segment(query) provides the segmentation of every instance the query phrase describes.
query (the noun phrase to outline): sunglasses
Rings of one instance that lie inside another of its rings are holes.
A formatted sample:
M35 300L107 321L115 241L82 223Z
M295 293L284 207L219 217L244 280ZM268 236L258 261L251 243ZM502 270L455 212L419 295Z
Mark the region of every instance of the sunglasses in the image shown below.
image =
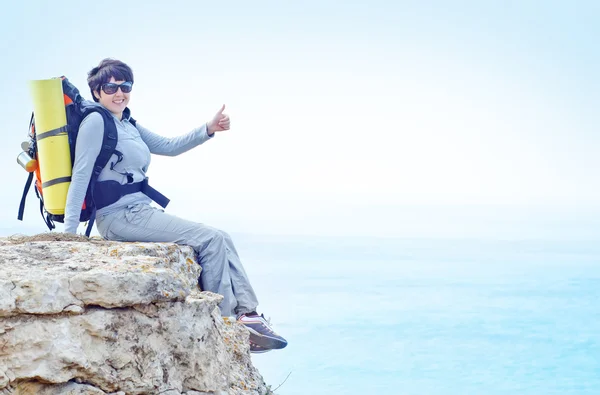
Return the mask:
M112 83L106 83L101 86L101 89L107 94L112 95L110 94L115 94L119 88L120 88L123 93L127 93L131 92L133 83L129 81L120 84Z

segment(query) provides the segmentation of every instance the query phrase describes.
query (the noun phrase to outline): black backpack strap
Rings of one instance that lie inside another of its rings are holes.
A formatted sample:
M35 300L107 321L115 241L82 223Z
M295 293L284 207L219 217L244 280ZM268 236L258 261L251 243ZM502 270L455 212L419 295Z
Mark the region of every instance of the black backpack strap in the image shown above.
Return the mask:
M95 186L95 206L98 210L115 203L124 196L132 193L141 192L165 209L170 200L148 184L148 178L143 179L145 180L135 183L121 184L117 181L112 180L97 182Z
M30 119L30 120L28 132L29 134L31 131L31 129L34 123L34 114L33 111Z
M44 207L43 200L41 199L39 199L40 213L44 221L49 228L50 228L50 225L47 220L44 214Z
M111 114L107 110L97 107L93 107L83 115L84 118L92 112L98 112L102 116L104 125L104 132L101 151L95 161L86 196L86 204L91 206L92 208L85 233L88 238L91 233L96 216L96 208L94 198L94 192L98 177L103 169L107 164L115 151L118 140L118 134L116 126Z
M44 204L43 199L39 199L40 207L40 213L49 230L51 231L56 228L56 227L53 221L50 216L50 214L45 214Z
M94 207L90 217L88 221L88 223L85 234L86 237L89 237L91 233L96 216L96 208Z
M25 204L27 195L32 183L33 179L33 172L30 172L25 185L20 204L18 214L18 220L23 220Z
M56 227L49 214L45 215L45 211L43 197L40 193L35 185L34 189L36 196L37 197L39 201L40 213L42 217L42 218L49 229L51 232Z
M105 166L106 166L114 152L118 141L118 132L114 121L111 114L107 114L108 110L98 109L91 110L99 112L102 115L104 123L104 133L101 151L100 152L95 162L90 182L90 186L93 198L93 187L94 187L98 177Z
M27 195L32 183L33 179L33 172L30 172L27 179L20 204L18 214L18 220L22 221L24 216L24 211L26 200ZM34 114L32 111L32 113L29 124L28 133L30 133L34 122ZM36 189L36 193L37 195L37 191Z

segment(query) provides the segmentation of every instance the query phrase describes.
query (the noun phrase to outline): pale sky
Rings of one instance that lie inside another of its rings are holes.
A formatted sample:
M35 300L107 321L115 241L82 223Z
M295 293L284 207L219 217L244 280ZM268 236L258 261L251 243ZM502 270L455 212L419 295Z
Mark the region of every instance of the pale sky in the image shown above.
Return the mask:
M357 2L337 1L271 2L127 1L102 3L25 1L4 6L0 30L1 70L5 82L0 107L6 139L0 157L7 176L1 202L2 233L45 231L32 192L23 224L15 218L26 174L15 162L25 136L31 108L27 80L66 75L90 99L85 74L104 57L115 57L131 65L136 79L130 105L134 117L149 129L164 135L180 135L208 120L224 102L233 129L177 158L154 158L149 172L151 183L173 201L167 211L236 232L395 235L425 234L418 229L440 229L439 219L449 212L448 233L461 233L455 225L463 220L452 207L471 207L468 215L481 219L476 207L503 207L502 214L492 208L501 220L510 211L517 219L537 213L541 219L552 213L570 222L593 214L600 225L599 137L600 71L600 3L593 1L493 1Z

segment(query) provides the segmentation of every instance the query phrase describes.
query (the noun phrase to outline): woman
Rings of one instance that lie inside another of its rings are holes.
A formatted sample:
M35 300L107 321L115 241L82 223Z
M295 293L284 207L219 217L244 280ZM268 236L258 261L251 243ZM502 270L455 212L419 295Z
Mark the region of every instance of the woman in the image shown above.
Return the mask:
M236 316L250 331L251 352L261 352L283 348L287 345L287 341L275 333L263 316L256 313L258 302L230 237L227 233L202 224L182 219L150 206L151 199L138 188L138 192L129 192L114 202L98 208L96 222L100 234L107 240L150 242L171 242L193 246L197 254L199 263L203 268L200 280L202 289L223 295L224 299L219 306L223 316ZM224 105L210 121L186 134L175 138L166 138L153 133L138 123L130 122L129 102L134 80L132 70L123 62L112 59L105 59L88 73L88 84L95 101L111 113L118 131L118 141L115 153L98 176L98 182L112 181L118 188L145 180L151 154L174 156L183 153L214 137L215 133L230 130L230 118L223 113ZM65 211L65 232L76 234L79 223L79 215L96 159L101 149L104 132L104 121L101 114L93 112L82 121L79 129L71 184L68 193Z

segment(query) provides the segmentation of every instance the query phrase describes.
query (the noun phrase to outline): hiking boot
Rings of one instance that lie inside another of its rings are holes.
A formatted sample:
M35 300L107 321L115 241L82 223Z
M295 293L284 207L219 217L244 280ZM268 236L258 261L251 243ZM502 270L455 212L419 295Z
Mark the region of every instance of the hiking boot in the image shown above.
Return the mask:
M265 319L263 315L249 313L241 315L237 320L246 327L250 333L249 339L252 352L265 352L274 349L281 349L287 346L287 341L282 337L273 331L271 327L270 322Z

